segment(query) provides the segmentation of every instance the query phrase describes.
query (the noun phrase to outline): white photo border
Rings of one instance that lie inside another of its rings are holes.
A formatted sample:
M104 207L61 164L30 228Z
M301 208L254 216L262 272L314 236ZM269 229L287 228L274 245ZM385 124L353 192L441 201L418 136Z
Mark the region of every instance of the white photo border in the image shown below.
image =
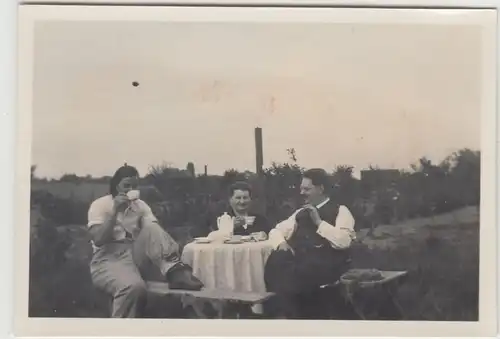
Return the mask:
M19 9L18 38L18 108L15 133L15 168L14 223L15 227L14 256L16 269L14 273L14 335L19 336L197 336L403 336L494 336L497 330L496 257L496 188L497 158L496 153L497 135L496 102L497 92L497 11L493 9L472 10L462 9L384 9L352 8L206 7L62 6L22 5ZM39 21L117 21L140 22L151 21L246 22L316 22L428 24L453 25L479 25L483 27L483 58L482 71L483 77L481 123L481 183L480 276L479 322L379 321L285 321L230 320L108 319L28 318L29 217L31 148L33 97L33 69L35 24Z

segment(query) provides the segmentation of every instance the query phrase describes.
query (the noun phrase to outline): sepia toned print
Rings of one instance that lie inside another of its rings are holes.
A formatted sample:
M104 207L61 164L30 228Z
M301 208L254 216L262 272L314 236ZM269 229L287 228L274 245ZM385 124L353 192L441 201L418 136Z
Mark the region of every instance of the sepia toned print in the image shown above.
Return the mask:
M320 21L254 22L250 20L162 21L88 20L82 21L38 20L33 25L30 208L28 318L88 318L225 319L243 322L313 320L406 322L481 323L481 284L485 197L485 148L484 31L480 24L385 23Z

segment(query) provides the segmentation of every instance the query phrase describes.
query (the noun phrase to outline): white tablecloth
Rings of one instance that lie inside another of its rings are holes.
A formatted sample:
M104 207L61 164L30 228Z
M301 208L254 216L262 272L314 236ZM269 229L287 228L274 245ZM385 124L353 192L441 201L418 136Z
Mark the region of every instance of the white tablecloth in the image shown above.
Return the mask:
M202 244L190 243L185 246L182 255L182 261L193 268L193 274L204 283L205 287L210 288L224 289L242 292L266 292L264 280L264 265L272 250L271 244L267 241L251 242L239 244L230 244L218 243Z

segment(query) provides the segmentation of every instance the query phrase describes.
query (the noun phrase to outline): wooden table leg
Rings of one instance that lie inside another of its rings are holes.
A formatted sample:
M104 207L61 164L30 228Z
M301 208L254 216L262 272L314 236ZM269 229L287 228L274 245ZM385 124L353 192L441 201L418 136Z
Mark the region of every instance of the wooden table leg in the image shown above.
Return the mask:
M182 302L184 309L192 310L191 312L196 318L203 319L244 319L248 318L252 313L250 305L243 303L234 301L232 302L220 300L205 300L189 296L182 296Z
M347 305L345 306L349 307L350 306L359 319L360 320L366 320L367 318L365 314L364 309L361 304L357 302L356 298L356 294L358 287L354 285L351 286L347 285L342 285L341 287L340 285L341 291L341 292Z
M250 319L253 314L254 314L252 310L252 305L247 304L243 303L238 303L236 313L237 311L237 318L240 319Z
M352 306L353 310L355 313L359 318L359 320L367 320L364 310L360 303L357 302L354 297L353 297L348 300L349 305Z
M188 312L190 313L195 317L201 319L208 319L209 317L204 311L204 302L203 300L199 300L191 296L187 295L181 297L182 304L184 309L192 312Z
M225 302L221 301L212 301L211 303L213 307L216 311L217 317L217 319L223 319L225 318L227 313L226 306L227 306Z
M396 285L390 285L386 286L379 286L377 293L379 293L378 300L378 307L372 307L372 313L371 318L378 320L403 320L403 312L397 300Z
M209 304L210 306L215 312L214 316L210 318L223 319L238 319L240 315L240 307L239 303L230 302L221 300L208 300L204 302L206 308L206 304ZM206 312L202 313L206 315Z
M382 315L389 320L404 320L404 312L402 308L397 299L397 286L394 285L383 288L386 296L385 309Z
M404 320L404 312L397 299L397 289L400 284L390 284L386 286L379 286L375 288L360 288L344 286L342 293L347 303L351 306L353 310L360 320L374 319L379 320ZM377 296L374 298L368 297L370 295ZM368 293L364 299L363 295Z
M190 296L183 296L182 298L183 308L192 310L192 311L197 318L202 319L211 319L215 318L222 319L227 315L226 304L224 301L214 300L209 300L197 298Z

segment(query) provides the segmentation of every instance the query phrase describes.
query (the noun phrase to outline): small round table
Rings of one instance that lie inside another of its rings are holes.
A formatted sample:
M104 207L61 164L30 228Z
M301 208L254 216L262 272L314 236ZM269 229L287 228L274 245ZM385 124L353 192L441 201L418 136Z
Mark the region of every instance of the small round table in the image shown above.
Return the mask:
M207 244L190 243L185 246L182 255L182 261L192 267L194 276L201 280L206 288L215 289L230 290L240 292L266 292L264 277L264 270L265 264L273 249L271 245L268 241L260 241L258 242L246 242L238 244L230 244L219 242L214 242ZM250 307L254 313L262 314L263 310L261 304L257 304Z
M264 279L264 267L267 260L272 251L272 245L267 241L261 241L259 242L246 242L239 244L228 244L219 242L215 242L207 244L190 243L185 246L182 255L182 261L192 267L194 275L203 282L206 288L231 290L241 292L265 292L266 290Z

